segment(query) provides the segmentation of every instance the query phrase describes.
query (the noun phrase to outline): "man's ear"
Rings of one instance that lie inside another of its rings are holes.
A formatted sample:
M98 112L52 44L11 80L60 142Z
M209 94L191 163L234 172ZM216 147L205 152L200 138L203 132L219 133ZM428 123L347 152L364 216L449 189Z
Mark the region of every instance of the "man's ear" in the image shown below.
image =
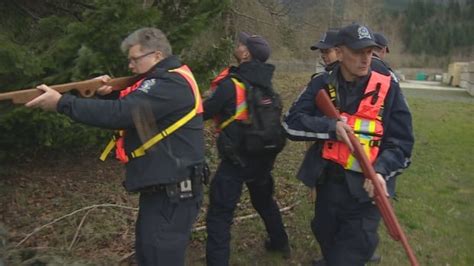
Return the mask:
M249 51L248 50L247 48L243 53L242 55L244 60L249 61L253 58L252 57Z
M338 46L334 47L338 61L342 61L342 48Z
M155 60L158 62L164 59L163 53L160 51L156 51L154 57L155 55Z

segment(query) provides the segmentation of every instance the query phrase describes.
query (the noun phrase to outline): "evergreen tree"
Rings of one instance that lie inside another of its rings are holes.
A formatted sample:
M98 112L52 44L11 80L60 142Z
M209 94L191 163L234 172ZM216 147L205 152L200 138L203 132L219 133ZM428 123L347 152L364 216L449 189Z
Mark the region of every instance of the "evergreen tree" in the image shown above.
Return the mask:
M218 26L230 2L217 0L185 1L94 0L39 0L35 1L19 0L17 1L0 1L1 14L0 19L0 74L1 92L35 86L42 83L55 84L87 79L103 74L114 76L129 75L127 67L127 57L120 50L120 43L131 32L142 27L158 27L168 36L173 48L173 53L178 55L197 40L202 32L212 24L223 40L227 39L224 32ZM19 153L38 150L42 148L66 150L76 147L83 147L97 143L105 133L79 125L64 117L35 110L30 110L0 106L0 159L6 154L21 157ZM194 70L198 69L197 76L208 76L216 65L212 65L213 61L204 63L195 59L195 53L189 51L185 53L184 61L192 61ZM214 48L227 51L228 47L226 42L203 44ZM222 51L209 59L222 64Z
M450 0L447 5L436 4L420 0L416 0L407 7L406 18L402 28L402 38L408 51L414 53L424 53L435 56L446 55L462 47L472 47L474 44L473 27L474 29L474 17L472 16L474 9L474 3L471 1L466 2L462 8L459 1Z

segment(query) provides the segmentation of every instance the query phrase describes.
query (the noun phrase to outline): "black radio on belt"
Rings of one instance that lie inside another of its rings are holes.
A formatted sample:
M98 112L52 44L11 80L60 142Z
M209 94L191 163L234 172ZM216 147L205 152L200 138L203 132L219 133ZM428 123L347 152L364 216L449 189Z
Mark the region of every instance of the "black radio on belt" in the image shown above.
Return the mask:
M189 177L182 181L177 183L169 184L165 185L167 195L171 201L175 201L192 198L201 194L202 192L202 184L208 183L210 172L208 167L206 163L202 164L194 165L191 169L190 177Z
M185 199L192 198L193 196L193 185L191 179L187 179L183 181L182 181L179 183L178 184L179 198L181 199Z
M192 181L191 179L187 179L177 183L175 183L166 185L166 191L167 195L171 201L176 201L180 199L185 199L192 198L193 196L193 188Z

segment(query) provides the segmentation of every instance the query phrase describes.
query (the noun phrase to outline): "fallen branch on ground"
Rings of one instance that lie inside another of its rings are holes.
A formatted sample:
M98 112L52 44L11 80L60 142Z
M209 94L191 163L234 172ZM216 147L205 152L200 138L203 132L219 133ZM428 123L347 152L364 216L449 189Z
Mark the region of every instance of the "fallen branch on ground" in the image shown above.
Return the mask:
M98 204L85 207L74 211L70 213L56 219L46 224L36 228L24 238L15 246L18 247L24 243L26 241L32 236L43 229L48 226L56 223L66 218L74 215L80 212L100 207L114 207L133 210L137 211L139 209L132 207L115 204L111 204L108 203L104 204Z
M70 246L69 246L68 250L71 250L76 241L83 224L86 218L91 211L95 209L96 208L93 208L88 210L81 220L81 221L77 229L72 241L71 242Z

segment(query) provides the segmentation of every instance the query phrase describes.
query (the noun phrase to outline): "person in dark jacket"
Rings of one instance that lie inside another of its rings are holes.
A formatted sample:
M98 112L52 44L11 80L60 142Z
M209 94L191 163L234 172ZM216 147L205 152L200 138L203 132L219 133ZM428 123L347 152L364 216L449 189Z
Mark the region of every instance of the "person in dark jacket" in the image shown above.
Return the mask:
M375 48L374 49L374 54L376 54L381 60L385 60L385 58L386 54L390 52L389 49L388 44L388 40L382 33L376 32L374 34L374 40L378 46Z
M292 106L284 119L283 125L290 139L296 141L317 140L315 144L308 150L298 173L298 178L308 187L316 187L317 193L315 208L315 216L311 223L311 227L320 246L323 256L322 260L314 261L312 265L363 265L371 258L378 241L377 230L380 220L380 212L372 202L373 184L364 178L357 161L351 155L351 145L348 139L348 132L356 132L362 144L367 145L368 155L376 171L378 180L385 189L387 195L394 196L396 178L409 164L414 141L411 115L407 104L398 84L388 75L380 74L370 69L373 49L376 45L372 32L366 27L355 23L341 29L338 34L337 52L340 63L330 72L323 73L313 78ZM341 113L344 119L338 120L326 117L315 103L315 97L319 91L328 88L335 88L335 94L331 98Z
M372 69L380 73L389 73L392 77L394 81L398 83L400 81L399 80L397 76L394 72L390 65L386 62L385 57L387 56L385 55L389 53L388 41L386 37L381 33L374 32L374 41L375 41L377 45L378 46L374 48L373 52L373 56L371 66Z
M143 75L142 79L132 86L122 91L119 99L85 99L66 94L62 95L45 85L37 87L45 92L27 104L28 107L37 107L47 110L56 111L84 124L109 129L122 129L123 135L117 143L123 142L123 146L117 145L117 156L120 150L125 156L120 158L125 165L126 171L125 188L130 192L140 192L138 219L136 223L136 257L139 265L184 265L186 248L190 235L192 225L199 211L202 200L201 174L204 160L204 144L202 110L198 88L189 69L180 63L179 59L172 55L172 49L166 37L158 28L142 28L129 35L122 43L122 51L128 52L129 66L132 72ZM157 136L166 136L148 149L143 149L141 155L131 155L146 142ZM173 132L168 129L189 113L193 114L190 120ZM110 86L103 86L97 91L104 96L112 92ZM105 81L111 78L103 76L99 77Z
M214 118L220 131L217 141L217 147L221 161L211 182L209 195L210 201L207 216L207 240L206 253L207 265L214 265L223 266L229 264L230 248L230 230L234 211L241 195L243 183L247 185L250 195L252 204L264 222L269 237L265 242L266 250L280 252L286 257L290 257L290 248L278 206L273 198L274 182L271 174L276 154L253 156L241 151L242 140L245 120L243 112L237 112L236 106L245 103L245 93L240 93L251 85L271 89L274 66L265 63L270 55L270 49L267 41L260 36L240 32L238 44L233 53L240 65L226 69L219 79L213 82L216 86L213 93L204 103L204 119ZM235 119L223 128L224 121L228 121L234 115ZM243 85L231 78L235 75L238 76Z
M320 50L320 56L323 61L323 66L327 69L325 70L330 70L332 65L336 62L337 62L337 56L335 46L335 44L337 40L337 30L328 30L322 35L320 40L315 44L310 47L311 50Z

